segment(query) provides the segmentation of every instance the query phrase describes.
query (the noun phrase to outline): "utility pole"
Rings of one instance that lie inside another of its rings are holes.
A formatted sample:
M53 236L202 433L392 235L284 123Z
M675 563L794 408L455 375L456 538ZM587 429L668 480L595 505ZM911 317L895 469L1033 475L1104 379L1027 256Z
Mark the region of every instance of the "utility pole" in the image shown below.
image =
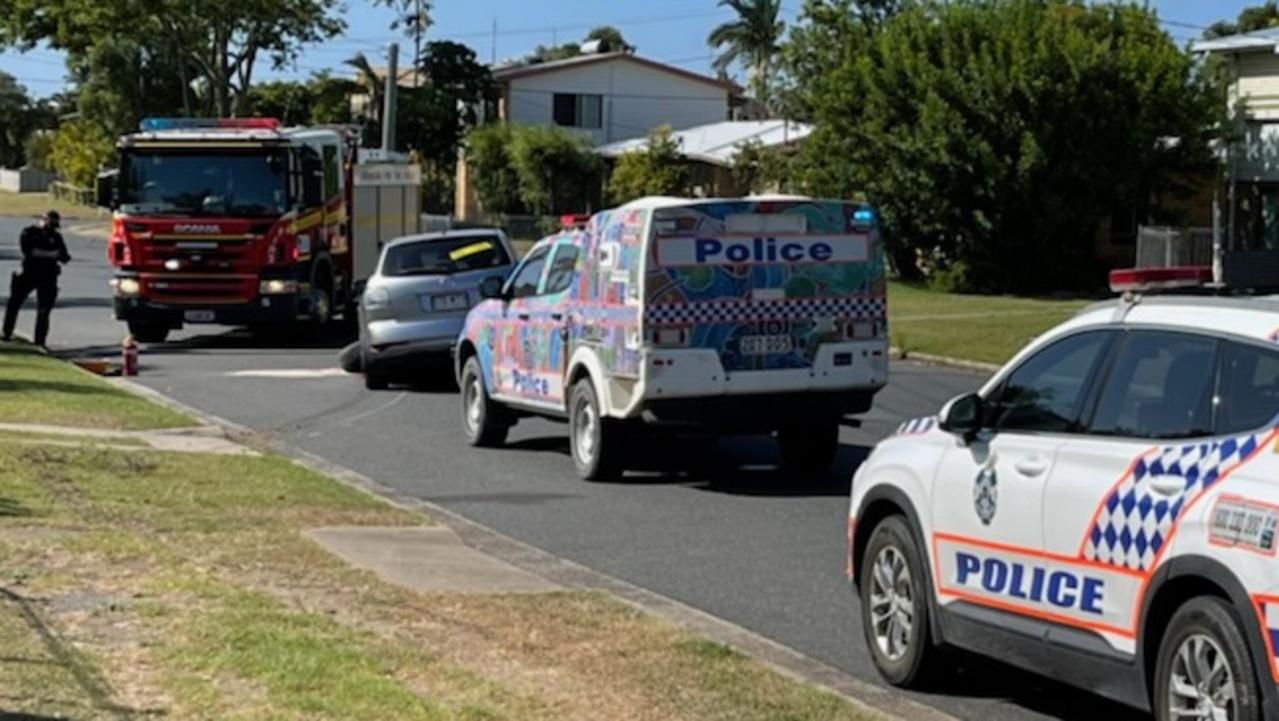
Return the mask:
M411 64L413 75L413 88L418 89L419 79L418 64L420 63L421 51L421 38L423 29L422 0L416 0L416 13L414 22L415 32L415 53Z
M382 149L384 153L391 153L395 147L396 107L398 84L398 43L390 43L388 63L384 96L384 108L382 116Z
M492 20L491 57L490 64L496 66L497 50L498 28L498 20L495 15Z

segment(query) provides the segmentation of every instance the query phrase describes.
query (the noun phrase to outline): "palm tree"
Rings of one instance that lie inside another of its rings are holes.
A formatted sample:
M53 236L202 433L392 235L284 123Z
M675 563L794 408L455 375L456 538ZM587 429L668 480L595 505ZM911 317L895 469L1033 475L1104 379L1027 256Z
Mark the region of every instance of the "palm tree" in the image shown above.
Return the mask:
M749 86L756 99L767 106L769 102L769 83L774 59L780 50L780 40L784 31L784 24L779 18L782 0L720 0L718 5L731 7L738 15L737 19L721 24L708 35L708 45L717 50L724 49L712 63L716 70L725 71L736 61L741 60L747 68Z
M345 62L345 64L355 69L357 74L356 82L363 87L368 97L368 101L364 110L367 121L370 125L378 125L382 111L384 92L384 84L376 69L364 53L359 53Z

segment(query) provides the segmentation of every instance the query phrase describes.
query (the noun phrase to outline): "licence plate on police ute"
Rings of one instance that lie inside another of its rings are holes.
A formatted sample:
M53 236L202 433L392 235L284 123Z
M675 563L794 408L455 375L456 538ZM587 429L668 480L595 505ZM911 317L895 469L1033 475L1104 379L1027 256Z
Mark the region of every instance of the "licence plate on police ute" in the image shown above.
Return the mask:
M739 344L740 351L747 355L761 355L790 352L793 348L792 338L788 335L758 335L742 337Z
M425 310L438 312L447 311L463 310L468 308L469 304L467 295L464 293L453 293L449 294L440 294L422 298L422 302Z
M186 310L184 313L184 320L190 322L211 322L215 320L215 313L211 310Z

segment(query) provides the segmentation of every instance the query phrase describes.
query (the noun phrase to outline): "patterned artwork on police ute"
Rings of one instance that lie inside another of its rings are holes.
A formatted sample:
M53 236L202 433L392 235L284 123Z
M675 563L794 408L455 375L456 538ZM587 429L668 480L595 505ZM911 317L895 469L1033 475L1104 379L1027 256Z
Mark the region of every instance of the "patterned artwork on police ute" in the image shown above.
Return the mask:
M856 337L882 337L887 333L883 252L877 230L855 220L857 205L833 202L740 201L699 204L654 211L654 229L647 274L645 322L651 328L682 328L687 335L687 346L716 349L726 371L810 368L820 344ZM768 215L791 216L773 224L774 230L743 232L732 227L732 216Z

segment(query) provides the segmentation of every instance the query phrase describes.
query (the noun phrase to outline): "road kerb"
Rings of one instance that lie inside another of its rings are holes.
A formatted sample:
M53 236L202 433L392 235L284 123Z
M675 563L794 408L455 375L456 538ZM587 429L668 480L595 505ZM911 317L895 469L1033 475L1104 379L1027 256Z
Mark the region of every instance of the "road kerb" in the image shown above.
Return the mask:
M997 364L913 351L906 351L896 347L890 347L889 352L890 358L897 360L908 360L931 364L987 373L993 373L999 370L1002 366Z
M896 691L860 680L834 667L748 629L671 598L563 558L513 538L431 502L405 494L364 475L278 439L268 437L242 425L192 407L148 387L126 379L111 379L117 386L209 424L222 427L230 439L256 439L259 443L339 482L382 499L396 507L429 515L432 520L453 530L470 547L564 587L604 591L690 631L735 648L786 676L836 694L853 704L897 721L958 721L954 716L907 698Z

